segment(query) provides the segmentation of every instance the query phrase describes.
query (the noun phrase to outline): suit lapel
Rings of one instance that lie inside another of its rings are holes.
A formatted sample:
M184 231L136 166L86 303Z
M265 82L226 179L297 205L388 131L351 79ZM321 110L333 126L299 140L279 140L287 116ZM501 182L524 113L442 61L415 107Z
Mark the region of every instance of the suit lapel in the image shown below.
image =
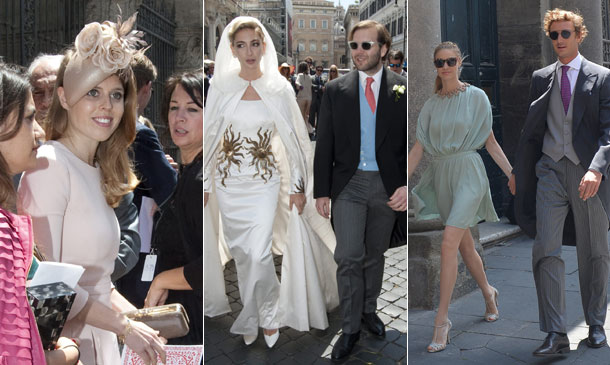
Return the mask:
M588 66L588 62L583 56L581 67L578 74L574 91L573 110L573 136L583 117L586 103L586 99L591 93L596 79L596 75L591 73Z
M353 71L344 76L345 80L342 84L341 92L346 98L345 118L344 119L346 126L345 130L353 145L357 145L360 149L360 115L359 92L359 76L358 71Z
M392 123L391 109L393 101L392 89L393 85L389 85L389 78L387 69L383 67L380 87L377 106L376 120L375 149L378 150L390 128L390 124Z

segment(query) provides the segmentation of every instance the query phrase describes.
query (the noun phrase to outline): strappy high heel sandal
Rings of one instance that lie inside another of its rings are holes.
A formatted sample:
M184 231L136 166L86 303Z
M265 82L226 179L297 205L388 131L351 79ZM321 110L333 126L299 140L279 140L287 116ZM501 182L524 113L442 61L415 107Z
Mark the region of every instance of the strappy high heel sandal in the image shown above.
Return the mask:
M441 351L445 349L448 343L449 344L450 343L450 339L449 334L452 324L450 320L447 320L447 322L443 324L438 326L434 326L433 341L428 345L427 350L429 353L433 353ZM445 343L440 343L434 342L434 338L436 338L437 332L439 329L447 327L446 339Z
M496 313L487 312L487 304L486 307L486 311L484 317L485 321L490 322L494 322L498 320L499 318L499 313L500 312ZM499 293L497 289L493 287L492 286L493 292L492 298L495 303L496 307L496 310L498 310L498 299Z

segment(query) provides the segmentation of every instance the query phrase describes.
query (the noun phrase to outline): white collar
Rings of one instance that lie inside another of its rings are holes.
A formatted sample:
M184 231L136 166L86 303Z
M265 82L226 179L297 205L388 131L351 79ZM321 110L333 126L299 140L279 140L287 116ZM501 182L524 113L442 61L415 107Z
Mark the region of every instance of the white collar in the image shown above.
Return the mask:
M375 85L380 85L381 78L384 66L380 67L380 68L377 73L372 76L369 75L362 71L358 71L359 75L359 80L363 87L364 89L366 86L366 79L369 77L373 77Z
M579 52L576 57L566 65L570 67L570 69L575 69L573 70L579 71L582 63L582 57ZM564 64L559 61L557 63L557 69L561 68Z

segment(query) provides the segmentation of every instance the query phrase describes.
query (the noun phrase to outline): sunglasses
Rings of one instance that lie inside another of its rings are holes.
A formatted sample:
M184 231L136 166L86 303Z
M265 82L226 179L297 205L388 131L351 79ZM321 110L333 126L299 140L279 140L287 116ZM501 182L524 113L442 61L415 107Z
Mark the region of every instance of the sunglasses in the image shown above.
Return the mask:
M337 71L335 70L331 70L328 72L333 73L337 73Z
M360 43L361 48L364 50L370 50L374 44L378 43L380 42L371 41L367 41L369 42L364 42ZM358 47L359 43L354 41L350 41L348 44L352 50L356 50Z
M388 67L399 67L403 64L400 63L396 64L392 63L387 64L390 66Z
M561 32L553 31L549 33L549 38L552 40L557 40L559 36L559 34L561 34L562 38L567 39L571 37L572 32L568 30L562 30Z
M436 67L437 68L442 68L446 62L448 67L454 67L457 63L457 58L453 57L452 58L444 59L436 59L434 60L434 64Z

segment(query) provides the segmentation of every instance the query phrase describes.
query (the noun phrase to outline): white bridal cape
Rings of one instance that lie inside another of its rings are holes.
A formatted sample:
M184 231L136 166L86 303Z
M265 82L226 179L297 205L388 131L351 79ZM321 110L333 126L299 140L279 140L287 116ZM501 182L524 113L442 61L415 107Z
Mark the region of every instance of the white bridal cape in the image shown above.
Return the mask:
M313 150L291 84L279 74L273 45L265 29L267 48L261 62L263 76L256 80L249 82L239 77L239 62L227 51L228 45L227 29L221 39L216 61L216 70L206 102L204 124L204 189L211 194L204 212L205 235L204 240L204 312L206 316L217 316L231 311L225 289L223 267L231 259L222 231L232 227L222 227L215 191L214 179L219 145L241 98L249 84L254 88L270 113L275 124L276 134L272 141L273 154L278 162L281 177L279 199L273 227L273 253L283 255L277 320L281 326L288 326L300 331L306 331L312 328L324 329L328 327L327 312L339 305L336 278L336 266L333 257L336 240L329 221L317 213L313 196ZM304 191L307 201L302 215L298 215L295 208L289 211L289 195L299 181L304 183Z

